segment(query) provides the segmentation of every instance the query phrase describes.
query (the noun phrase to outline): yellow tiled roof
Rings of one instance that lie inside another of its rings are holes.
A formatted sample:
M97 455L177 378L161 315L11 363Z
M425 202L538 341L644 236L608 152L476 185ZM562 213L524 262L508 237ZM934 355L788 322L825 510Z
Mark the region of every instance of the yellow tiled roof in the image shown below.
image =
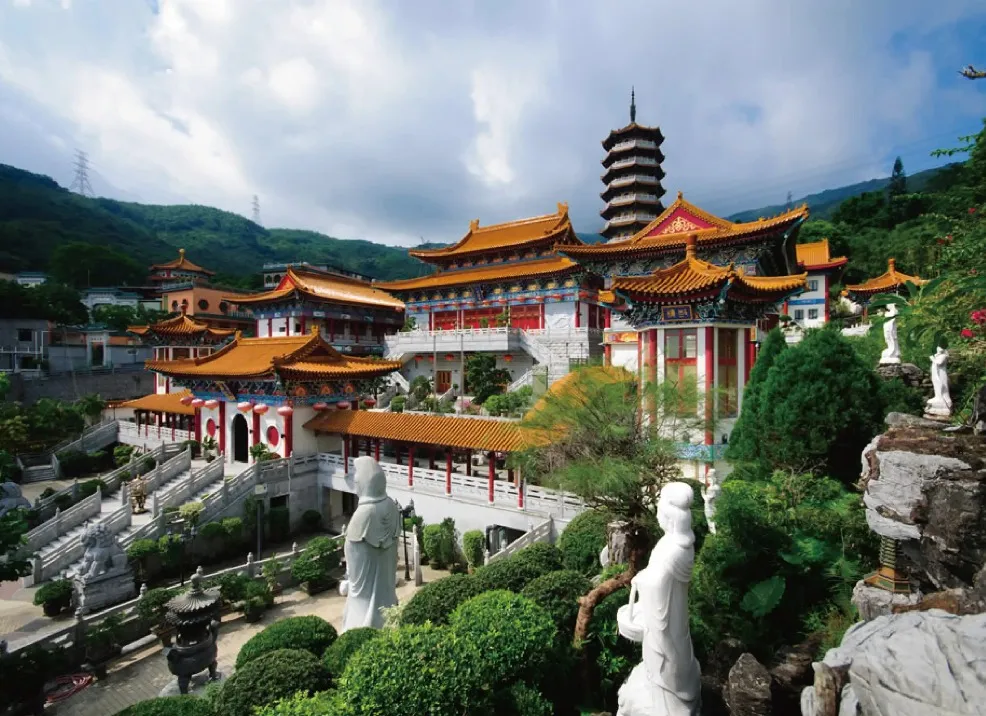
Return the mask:
M388 290L397 290L401 291L467 284L497 280L518 279L555 274L577 269L577 264L568 258L557 256L514 263L497 264L453 271L440 271L424 277L386 282L376 284Z
M177 269L194 272L197 272L209 275L214 275L214 273L195 264L186 258L185 253L185 248L179 249L179 258L162 264L151 265L151 270L156 270Z
M613 278L612 288L616 292L640 294L653 298L674 297L720 287L728 282L732 286L742 286L752 293L773 294L789 292L805 286L807 273L790 276L766 277L748 276L741 270L736 270L731 266L723 267L695 258L695 239L691 237L686 246L686 256L684 260L670 267L658 270L647 276Z
M186 415L194 415L195 409L190 405L185 405L180 402L182 398L191 395L190 391L185 391L147 395L136 399L120 403L116 407Z
M343 434L409 443L464 449L504 452L520 450L524 445L523 433L518 423L484 419L402 413L355 411L326 411L308 421L303 427L319 432Z
M399 311L404 311L404 303L396 298L368 283L357 279L325 274L289 266L279 288L262 293L250 295L228 296L227 300L241 304L255 304L275 301L291 295L295 290L314 298L349 305L355 304L389 308Z
M409 255L426 260L431 259L450 258L479 252L512 247L519 247L531 242L541 242L552 237L556 238L556 243L570 243L580 245L580 241L575 234L568 215L568 204L559 202L557 213L510 222L480 227L478 219L471 221L469 232L458 242L450 246L434 249L409 250Z
M559 252L575 258L612 255L621 256L648 251L679 250L684 248L688 236L696 236L700 248L760 234L768 230L776 230L789 227L808 217L808 206L804 205L768 219L763 218L753 222L734 223L711 214L685 200L680 191L676 200L651 222L633 236L625 240L616 242L574 246L558 246Z
M830 257L829 239L825 238L817 242L796 244L796 255L799 265L808 270L822 270L844 266L848 261L848 257Z
M400 362L344 356L323 340L314 326L312 332L305 335L285 337L243 338L238 335L234 341L208 356L170 361L146 361L146 369L166 375L180 377L200 376L222 378L272 378L276 373L286 378L308 379L341 377L352 378L381 376L400 368Z
M186 337L196 337L207 333L214 338L225 338L233 335L235 331L231 329L215 329L204 323L196 321L185 314L175 316L147 326L129 326L126 331L142 336L150 334L171 338Z
M909 282L919 285L926 283L926 280L897 271L894 257L888 259L888 271L875 278L870 279L861 284L845 286L847 292L866 295L895 290Z

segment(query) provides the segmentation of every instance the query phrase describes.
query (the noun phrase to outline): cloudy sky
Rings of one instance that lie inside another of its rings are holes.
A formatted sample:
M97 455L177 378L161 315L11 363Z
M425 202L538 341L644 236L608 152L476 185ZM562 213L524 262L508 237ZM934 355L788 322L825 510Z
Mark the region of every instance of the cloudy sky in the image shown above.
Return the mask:
M212 0L0 0L0 161L70 182L73 150L86 149L94 168L96 193L145 203L206 203L249 216L252 195L259 195L265 225L318 229L334 236L406 244L457 239L475 216L488 223L553 211L557 201L568 201L578 230L599 230L601 141L609 130L627 123L630 85L637 87L638 122L660 125L665 135L665 186L721 214L783 201L789 190L796 195L887 174L897 153L911 172L936 164L927 153L977 129L986 111L986 81L969 82L955 72L967 63L986 65L986 3L979 0Z

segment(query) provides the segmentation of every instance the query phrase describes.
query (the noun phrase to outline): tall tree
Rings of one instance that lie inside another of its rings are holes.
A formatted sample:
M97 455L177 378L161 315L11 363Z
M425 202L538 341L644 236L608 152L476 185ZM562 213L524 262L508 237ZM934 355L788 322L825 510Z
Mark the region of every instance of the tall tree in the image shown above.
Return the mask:
M751 370L749 379L744 389L741 413L731 433L726 457L732 462L753 462L762 459L760 448L761 393L769 371L773 366L777 358L787 347L786 341L783 334L778 327L767 334Z
M511 381L511 376L508 370L496 367L496 356L488 353L478 353L469 357L466 362L466 378L468 389L474 397L473 402L480 405L491 395L502 393Z
M129 256L110 247L80 242L70 242L58 246L51 254L50 263L50 272L57 280L77 288L97 287L102 286L139 285L146 275L146 269Z
M27 523L21 510L17 509L9 512L0 518L0 582L13 580L26 575L31 572L31 565L29 561L21 552L21 548L24 542L24 535L27 531Z
M895 160L888 187L888 194L891 201L895 198L907 194L907 178L904 169L901 157L898 156Z

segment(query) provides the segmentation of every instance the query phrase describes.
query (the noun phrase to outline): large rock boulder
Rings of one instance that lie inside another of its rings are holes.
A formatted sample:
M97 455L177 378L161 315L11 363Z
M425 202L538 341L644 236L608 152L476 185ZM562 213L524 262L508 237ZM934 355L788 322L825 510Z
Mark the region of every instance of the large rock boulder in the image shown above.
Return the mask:
M767 668L750 653L744 653L730 670L723 696L732 716L769 716L773 713L772 704L772 678Z

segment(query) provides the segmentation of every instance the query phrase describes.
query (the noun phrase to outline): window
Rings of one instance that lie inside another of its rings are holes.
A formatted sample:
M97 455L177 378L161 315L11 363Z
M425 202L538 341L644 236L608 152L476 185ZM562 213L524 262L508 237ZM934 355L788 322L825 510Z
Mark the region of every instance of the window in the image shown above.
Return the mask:
M819 313L818 309L808 309L808 320L817 320L819 317Z
M221 313L225 314L229 311L229 306L227 302L223 301L222 300L219 304L219 308L221 312Z
M186 359L191 357L189 348L173 348L172 358L173 360Z
M17 338L18 342L25 343L29 343L34 341L34 333L33 329L29 329L19 328L17 331Z
M738 413L738 389L737 346L738 334L737 329L725 329L719 328L718 333L717 368L718 375L717 385L719 393L719 417L735 417Z
M208 301L204 299L200 299L197 304L200 311L204 311L208 310L209 306Z
M177 300L173 300L171 304L171 308L172 312L177 312L179 308L179 305Z
M796 321L800 321L804 319L804 311L801 309L797 309L794 313L794 318Z
M806 283L808 283L808 291L817 291L819 286L818 280L810 280Z
M664 345L665 351L665 379L674 385L681 385L681 391L694 391L697 378L697 329L666 329ZM683 404L682 409L689 407Z

